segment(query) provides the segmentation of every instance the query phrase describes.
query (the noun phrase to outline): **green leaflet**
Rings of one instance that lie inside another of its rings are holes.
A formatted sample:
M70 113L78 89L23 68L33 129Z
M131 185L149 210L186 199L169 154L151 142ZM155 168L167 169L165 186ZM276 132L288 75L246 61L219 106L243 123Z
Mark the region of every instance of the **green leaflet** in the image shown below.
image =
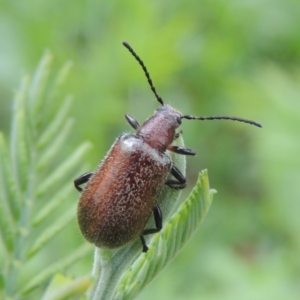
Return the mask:
M67 277L60 273L57 273L52 280L43 296L42 300L54 300L71 299L72 296L83 294L90 284L91 280L88 276L75 279L68 277Z
M122 277L118 285L114 299L131 299L146 285L175 257L185 244L195 230L197 229L204 218L210 206L215 191L209 189L209 185L207 171L205 170L200 173L197 184L188 198L179 208L178 210L167 223L162 230L160 234L155 235L150 245L149 250L145 255L141 255L127 272Z
M71 98L60 93L60 88L66 76L71 64L67 63L56 76L51 75L52 55L46 51L31 80L29 76L24 76L19 89L15 94L13 108L11 130L9 142L6 141L4 136L0 132L0 241L5 252L1 257L1 270L0 283L4 298L20 299L22 294L28 294L33 290L44 285L55 273L63 268L71 265L92 251L90 245L79 247L58 261L51 264L41 259L32 263L38 253L42 251L49 242L53 240L66 225L75 218L76 202L71 202L67 210L59 211L58 206L70 199L70 189L72 185L70 173L79 171L79 164L91 146L89 142L84 142L65 158L61 157L60 151L68 137L73 122L68 118L69 110L71 106ZM34 272L34 276L27 275Z
M4 246L7 252L11 252L13 248L16 231L15 224L13 218L14 212L17 216L17 209L13 208L14 203L9 204L9 196L11 196L7 194L7 187L9 179L12 175L9 171L8 162L8 155L5 142L2 133L0 133L0 193L0 228L1 236L4 242Z
M124 261L129 260L132 254L124 249L122 254L121 249L117 254L112 251L96 249L95 269L101 266L102 269L97 271L95 275L95 287L91 299L95 300L124 299L133 299L135 295L147 285L180 251L193 233L200 225L209 209L215 190L209 189L209 184L207 171L203 170L199 175L197 184L194 188L187 200L182 203L178 209L166 223L159 234L154 234L150 242L147 254L141 253L140 244L138 248L140 252L137 259L131 258L131 265L126 268L124 266ZM116 275L119 271L121 275Z
M21 294L24 295L28 294L31 291L41 285L45 283L45 281L54 276L59 272L65 268L75 263L80 259L85 256L91 253L91 247L89 244L85 244L78 248L71 253L68 257L64 257L64 258L50 265L44 269L34 277L29 279L29 280L26 284L20 291Z

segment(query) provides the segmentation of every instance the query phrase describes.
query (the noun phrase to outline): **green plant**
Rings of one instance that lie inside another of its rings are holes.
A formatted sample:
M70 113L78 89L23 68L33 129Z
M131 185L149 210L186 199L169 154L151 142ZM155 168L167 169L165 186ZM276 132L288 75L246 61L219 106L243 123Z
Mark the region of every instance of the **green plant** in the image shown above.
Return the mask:
M91 299L95 300L106 299L132 299L175 257L185 244L191 235L198 227L206 214L211 203L214 190L209 190L207 171L201 171L197 184L188 198L183 202L172 216L166 223L160 233L151 237L150 247L146 254L141 254L141 246L138 240L127 249L123 250L122 249L113 251L100 249L96 249L94 270L95 278L95 285ZM165 194L164 199L174 200L174 196L170 199Z
M1 289L4 297L11 299L20 299L37 288L57 272L70 265L91 250L85 245L77 248L69 255L53 263L46 261L33 262L39 253L43 251L48 244L74 217L76 209L76 202L67 209L57 214L58 210L69 197L72 187L70 183L70 173L78 168L79 162L91 145L86 142L82 144L71 154L62 158L60 153L72 126L72 120L68 118L68 114L72 98L68 96L61 100L60 88L71 65L67 63L60 71L55 78L51 81L50 68L52 58L50 53L46 52L36 70L32 79L27 76L23 78L20 89L15 94L9 147L4 137L0 132L0 225L2 241L1 270Z
M9 299L22 299L34 295L43 299L69 299L73 297L81 297L90 285L89 295L90 299L131 299L171 261L184 245L194 230L199 226L211 203L214 191L209 189L207 171L201 172L198 182L188 199L183 202L179 201L180 193L165 186L158 200L164 214L165 223L162 232L147 238L147 243L150 247L146 254L142 253L139 239L126 247L115 250L96 249L92 285L89 275L73 279L60 274L68 267L84 256L90 253L91 247L87 242L75 248L62 258L50 262L37 258L38 263L31 265L35 258L43 254L49 244L64 227L75 218L77 202L69 196L72 188L71 172L79 171L79 164L91 145L86 142L80 145L73 153L66 156L59 155L64 151L65 141L71 128L72 122L68 117L71 99L68 95L62 102L60 87L70 67L70 63L66 64L54 79L50 75L51 56L48 51L42 59L32 79L25 75L20 88L15 97L9 147L1 133L0 138L0 225L3 253L1 260L3 265L0 283L3 297ZM185 175L185 157L169 153L174 163ZM179 138L176 143L183 144L183 139ZM150 220L148 226L154 226ZM52 277L50 284L46 285Z

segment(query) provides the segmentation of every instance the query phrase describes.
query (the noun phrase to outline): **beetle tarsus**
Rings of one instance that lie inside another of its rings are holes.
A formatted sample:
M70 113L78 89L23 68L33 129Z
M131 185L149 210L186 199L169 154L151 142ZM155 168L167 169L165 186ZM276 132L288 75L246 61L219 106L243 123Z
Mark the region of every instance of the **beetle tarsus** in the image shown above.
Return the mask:
M85 173L80 176L74 180L74 185L76 189L80 192L82 192L83 189L79 186L81 185L88 182L90 178L93 174L93 172L88 172L86 173Z
M151 228L143 230L142 234L140 236L143 248L143 252L147 252L148 248L145 241L144 236L145 235L153 234L159 232L162 228L162 213L160 207L157 205L156 204L153 208L153 212L155 223L155 227L157 228Z
M157 205L155 205L153 209L153 212L155 223L156 228L152 228L143 230L142 235L154 234L155 233L159 232L162 228L162 213L160 207Z
M143 249L142 248L142 252L146 253L148 250L149 249L146 244L145 239L142 234L141 236L140 234L140 237Z

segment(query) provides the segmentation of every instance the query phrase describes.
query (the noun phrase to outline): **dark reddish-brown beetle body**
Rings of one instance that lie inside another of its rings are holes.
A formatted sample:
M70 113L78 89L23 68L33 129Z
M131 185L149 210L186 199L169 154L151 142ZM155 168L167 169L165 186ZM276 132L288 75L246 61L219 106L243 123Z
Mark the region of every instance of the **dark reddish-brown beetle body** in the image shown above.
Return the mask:
M172 166L171 160L165 152L167 148L173 141L175 137L175 130L180 124L181 114L169 106L164 104L138 129L136 135L124 134L117 139L106 156L97 169L91 176L86 187L82 192L78 209L78 220L81 231L87 240L99 247L110 248L117 248L133 240L141 234L156 204L156 201L170 171Z
M140 236L144 253L148 250L143 236L158 232L162 227L162 214L156 201L162 188L165 184L174 189L183 189L186 185L186 180L179 170L174 166L166 153L166 149L182 155L195 155L194 151L185 147L173 146L173 141L180 135L175 131L180 125L182 119L208 120L219 119L233 120L248 123L260 127L260 124L249 120L233 117L216 116L212 117L196 117L182 114L163 102L156 92L144 63L127 43L123 43L143 68L151 88L161 106L156 111L153 115L140 126L138 122L129 115L125 116L130 125L136 130L136 134L123 134L115 142L106 156L94 172L86 173L74 180L75 186L81 193L78 209L78 222L82 233L86 239L98 247L109 248L119 248ZM156 228L144 229L153 212ZM174 179L166 179L170 173ZM83 190L79 185L87 183Z
M131 241L140 235L146 224L150 216L166 177L170 171L171 165L171 161L167 155L158 151L150 146L141 139L129 134L125 134L116 140L108 154L94 174L91 178L86 189L82 193L79 205L78 214L78 219L81 230L85 238L99 247L112 248L119 247Z

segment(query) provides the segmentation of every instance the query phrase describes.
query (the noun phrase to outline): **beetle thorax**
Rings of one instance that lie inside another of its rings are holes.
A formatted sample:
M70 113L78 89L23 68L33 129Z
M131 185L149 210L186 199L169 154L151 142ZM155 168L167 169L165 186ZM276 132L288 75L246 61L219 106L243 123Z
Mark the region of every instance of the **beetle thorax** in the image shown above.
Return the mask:
M181 114L177 111L168 105L164 105L157 109L154 115L147 120L140 128L137 133L137 136L154 148L161 152L165 152L168 146L173 142L175 135L175 130L180 126L181 122Z

